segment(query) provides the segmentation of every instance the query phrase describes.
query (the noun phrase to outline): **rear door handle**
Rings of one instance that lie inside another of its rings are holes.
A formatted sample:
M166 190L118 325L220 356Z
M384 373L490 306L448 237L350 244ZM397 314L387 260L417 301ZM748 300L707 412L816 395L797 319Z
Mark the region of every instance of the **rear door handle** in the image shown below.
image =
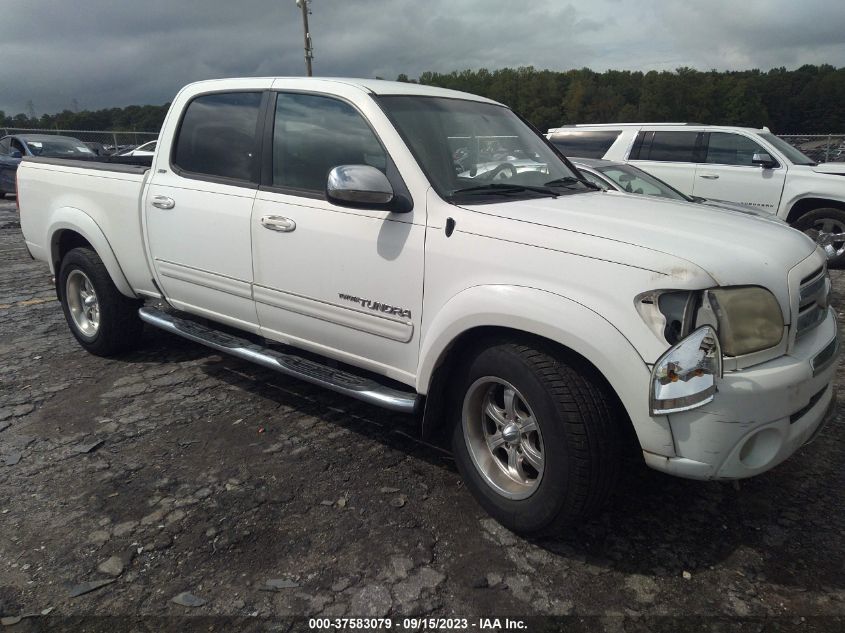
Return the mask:
M698 176L700 177L700 178L712 180L719 179L719 175L713 174L702 174Z
M261 218L261 224L267 229L279 232L291 232L295 230L296 224L294 220L286 217L271 215L266 215Z
M157 195L153 197L152 201L152 205L157 208L166 210L171 209L175 207L175 201L169 197Z

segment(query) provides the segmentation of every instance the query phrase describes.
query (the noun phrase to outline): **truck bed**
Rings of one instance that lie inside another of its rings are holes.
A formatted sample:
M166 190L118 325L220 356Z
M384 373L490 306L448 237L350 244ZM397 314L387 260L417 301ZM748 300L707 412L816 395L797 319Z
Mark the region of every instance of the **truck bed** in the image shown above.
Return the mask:
M130 295L139 291L156 294L144 250L141 199L151 166L151 157L103 157L87 160L35 157L26 157L18 168L18 190L21 207L21 224L29 251L34 258L48 262L52 273L56 274L55 250L64 231L72 230L78 233L97 250L101 257L113 266L116 283L123 293Z

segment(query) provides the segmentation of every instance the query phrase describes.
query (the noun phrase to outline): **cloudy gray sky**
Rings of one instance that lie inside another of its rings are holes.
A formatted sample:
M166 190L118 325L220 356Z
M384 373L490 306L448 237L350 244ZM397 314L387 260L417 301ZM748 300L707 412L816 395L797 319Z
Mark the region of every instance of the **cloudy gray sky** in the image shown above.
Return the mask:
M312 0L311 30L315 47L314 74L393 78L403 72L414 78L426 70L442 71L527 65L558 70L574 68L658 70L689 66L701 69L794 68L806 63L845 65L845 0ZM182 84L201 79L230 76L304 74L301 16L292 0L0 0L0 109L11 115L23 111L31 99L38 114L69 108L76 101L81 109L168 102Z

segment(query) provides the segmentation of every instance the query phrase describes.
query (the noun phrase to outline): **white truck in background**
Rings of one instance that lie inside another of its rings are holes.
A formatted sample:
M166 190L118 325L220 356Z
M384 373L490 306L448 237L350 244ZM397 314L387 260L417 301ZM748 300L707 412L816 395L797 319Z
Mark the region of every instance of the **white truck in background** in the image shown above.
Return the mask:
M767 129L676 123L626 123L622 124L575 125L549 129L547 136L567 157L597 158L630 163L668 183L686 195L747 205L772 214L807 234L825 250L831 266L845 265L845 162L817 163Z
M25 158L17 172L21 224L29 254L49 265L70 330L83 348L97 355L114 356L140 343L144 323L211 347L400 413L419 413L424 433L447 430L459 470L479 503L509 529L531 534L553 531L598 509L613 489L625 447L634 446L649 466L674 475L702 479L733 479L757 475L779 464L816 435L833 410L838 337L824 254L807 236L769 221L720 209L701 214L695 205L597 192L542 135L501 104L473 95L407 83L338 79L268 78L217 80L190 84L175 97L149 165L128 164L107 156L100 162Z

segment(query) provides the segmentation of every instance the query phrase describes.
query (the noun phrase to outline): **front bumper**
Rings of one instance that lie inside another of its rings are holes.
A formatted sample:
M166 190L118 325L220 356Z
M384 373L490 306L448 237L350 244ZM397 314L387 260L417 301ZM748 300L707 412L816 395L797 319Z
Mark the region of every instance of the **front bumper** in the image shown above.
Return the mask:
M675 475L697 479L737 479L750 477L765 472L785 460L803 445L814 438L825 423L835 415L835 389L832 383L837 366L838 346L838 328L833 310L828 308L828 314L820 325L797 341L792 351L787 355L746 369L727 373L717 383L717 394L712 402L700 408L668 416L675 445L675 458L644 452L645 461L650 467Z

